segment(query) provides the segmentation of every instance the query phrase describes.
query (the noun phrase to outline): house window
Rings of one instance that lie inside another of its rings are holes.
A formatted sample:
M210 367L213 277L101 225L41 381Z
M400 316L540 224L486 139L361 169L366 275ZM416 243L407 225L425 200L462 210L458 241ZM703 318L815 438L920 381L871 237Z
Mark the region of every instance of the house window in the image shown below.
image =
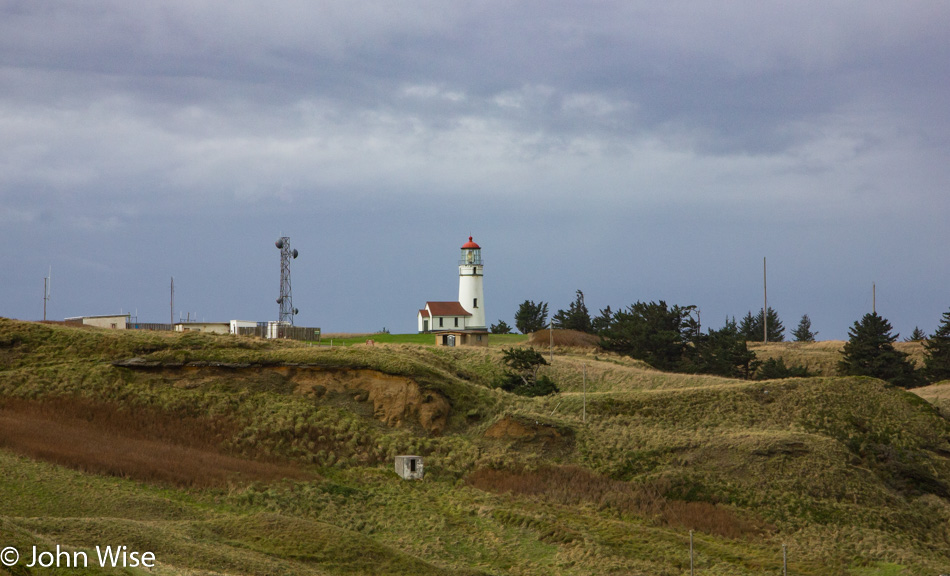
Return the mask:
M443 325L444 318L439 317L439 324L440 328L444 326Z
M474 308L478 308L478 305L477 298L474 298L473 301L473 306Z
M458 327L459 318L458 320L457 316L454 320L454 323L455 327Z

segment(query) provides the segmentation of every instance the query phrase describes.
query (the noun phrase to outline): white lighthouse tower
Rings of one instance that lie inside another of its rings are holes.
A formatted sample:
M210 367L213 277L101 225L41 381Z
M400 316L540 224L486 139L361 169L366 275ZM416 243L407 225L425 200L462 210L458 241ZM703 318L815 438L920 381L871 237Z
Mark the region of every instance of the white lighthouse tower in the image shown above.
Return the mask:
M481 257L480 246L473 242L471 235L469 241L461 247L461 258L459 262L459 303L472 316L467 320L465 328L469 330L486 330L484 305L483 274L483 263Z

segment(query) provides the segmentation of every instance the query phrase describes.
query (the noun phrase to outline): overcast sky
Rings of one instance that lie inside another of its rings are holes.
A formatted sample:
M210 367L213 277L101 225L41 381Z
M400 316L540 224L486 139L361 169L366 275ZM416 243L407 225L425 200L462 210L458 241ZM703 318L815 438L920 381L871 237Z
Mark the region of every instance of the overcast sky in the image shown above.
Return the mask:
M789 331L808 313L821 339L844 339L851 324L872 308L872 284L877 286L877 309L905 337L917 326L931 333L950 306L950 2L942 1L531 2L169 1L157 2L0 0L0 317L42 319L44 277L53 269L48 318L130 312L143 322L170 321L170 278L176 287L174 314L210 321L277 319L280 265L275 239L287 235L300 254L291 267L296 323L333 332L416 331L416 312L428 300L457 300L459 248L471 234L483 249L487 319L508 321L526 298L565 309L581 288L591 311L653 300L700 307L705 328L762 307L763 258L767 258L769 299Z

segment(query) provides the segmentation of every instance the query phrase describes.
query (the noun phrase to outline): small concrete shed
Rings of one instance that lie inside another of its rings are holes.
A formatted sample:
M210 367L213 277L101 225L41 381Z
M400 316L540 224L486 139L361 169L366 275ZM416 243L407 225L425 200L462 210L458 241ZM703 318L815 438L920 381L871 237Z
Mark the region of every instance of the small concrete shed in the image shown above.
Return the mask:
M401 455L395 457L395 471L401 477L406 480L419 480L423 479L423 461L422 457L414 455Z

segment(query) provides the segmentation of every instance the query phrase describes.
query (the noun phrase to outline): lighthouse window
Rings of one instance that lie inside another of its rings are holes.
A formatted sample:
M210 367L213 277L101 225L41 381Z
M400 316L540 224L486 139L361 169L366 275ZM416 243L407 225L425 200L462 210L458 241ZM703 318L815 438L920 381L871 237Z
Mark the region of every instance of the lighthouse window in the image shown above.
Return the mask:
M474 308L478 308L478 305L477 298L474 298L473 301L473 306Z
M454 322L455 327L458 327L458 318L456 318L455 317Z

